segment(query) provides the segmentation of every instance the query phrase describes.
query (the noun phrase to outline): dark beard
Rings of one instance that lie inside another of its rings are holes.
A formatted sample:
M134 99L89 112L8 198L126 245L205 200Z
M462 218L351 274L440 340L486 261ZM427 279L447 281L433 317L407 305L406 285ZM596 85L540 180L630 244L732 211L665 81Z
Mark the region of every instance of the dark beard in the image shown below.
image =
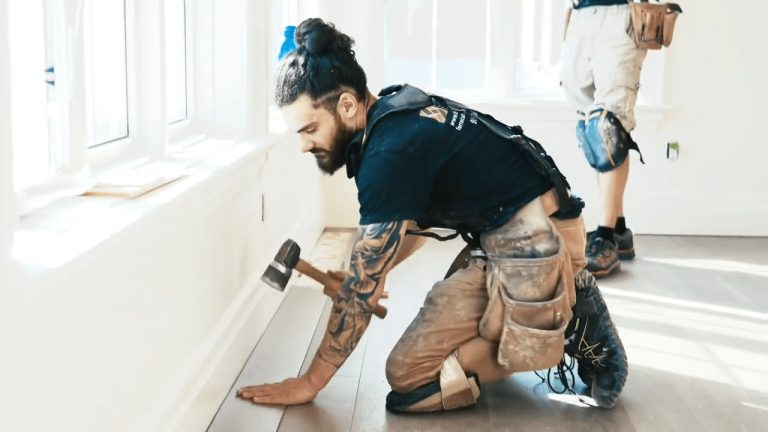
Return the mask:
M331 175L339 169L344 166L346 162L347 150L350 142L354 137L356 133L354 130L346 128L337 116L336 124L337 128L330 151L318 150L320 151L313 151L318 167L325 173Z

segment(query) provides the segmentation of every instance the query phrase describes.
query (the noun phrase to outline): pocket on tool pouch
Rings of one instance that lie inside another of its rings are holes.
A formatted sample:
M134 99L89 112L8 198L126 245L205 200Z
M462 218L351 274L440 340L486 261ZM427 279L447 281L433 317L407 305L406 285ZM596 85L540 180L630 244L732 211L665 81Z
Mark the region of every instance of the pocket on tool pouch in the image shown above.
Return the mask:
M490 259L487 280L490 293L488 306L480 324L480 333L484 338L499 342L497 362L511 372L544 369L557 365L563 353L563 337L565 329L571 317L570 302L567 294L568 282L565 278L571 273L564 270L567 255L562 251L556 256L538 259ZM540 298L531 297L533 285L539 283Z

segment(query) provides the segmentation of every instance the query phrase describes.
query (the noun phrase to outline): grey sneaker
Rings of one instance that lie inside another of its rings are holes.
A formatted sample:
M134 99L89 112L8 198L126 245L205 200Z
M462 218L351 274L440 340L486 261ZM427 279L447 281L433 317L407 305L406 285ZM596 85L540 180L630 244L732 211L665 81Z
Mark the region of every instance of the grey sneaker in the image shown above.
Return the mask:
M621 260L632 260L636 256L633 243L633 234L631 230L627 228L623 234L614 233L614 239L616 243L618 251L618 258Z
M592 235L588 240L586 248L587 268L596 278L605 277L619 270L620 266L617 247L615 241Z
M628 366L626 353L594 277L588 271L582 271L575 277L576 287L576 302L573 308L573 316L565 332L565 352L576 359L578 375L587 386L593 398L601 408L609 409L614 406L625 384L628 371Z

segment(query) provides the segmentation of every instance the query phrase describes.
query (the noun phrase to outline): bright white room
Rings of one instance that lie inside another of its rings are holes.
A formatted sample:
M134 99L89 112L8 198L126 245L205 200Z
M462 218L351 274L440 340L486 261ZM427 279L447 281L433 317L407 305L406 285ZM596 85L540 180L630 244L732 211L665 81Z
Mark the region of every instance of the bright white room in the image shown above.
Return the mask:
M465 243L459 238L444 243L433 239L393 270L374 277L375 295L360 301L370 306L386 288L386 319L374 317L346 361L309 403L264 405L242 397L240 388L311 375L316 351L326 343L337 308L308 270L273 265L288 238L301 247L300 257L321 270L346 271L343 288L363 299L354 282L367 280L354 267L364 235L356 183L343 167L331 176L321 173L293 119L274 100L286 28L317 16L354 39L353 49L373 95L389 85L405 83L453 99L523 131L542 144L586 206L583 211L587 231L601 225L603 196L576 137L577 113L562 89L564 32L569 0L0 0L0 431L272 431L549 430L553 431L768 430L768 150L765 135L768 63L763 33L768 6L764 1L682 1L671 46L647 52L642 68L632 138L639 144L644 164L633 150L622 215L633 232L636 256L597 281L626 352L628 375L615 407L600 407L574 368L566 391L551 368L549 385L530 370L480 384L471 406L435 413L402 413L384 406L391 389L387 357ZM278 290L262 280L267 268L292 274ZM434 374L443 408L448 406L445 365Z

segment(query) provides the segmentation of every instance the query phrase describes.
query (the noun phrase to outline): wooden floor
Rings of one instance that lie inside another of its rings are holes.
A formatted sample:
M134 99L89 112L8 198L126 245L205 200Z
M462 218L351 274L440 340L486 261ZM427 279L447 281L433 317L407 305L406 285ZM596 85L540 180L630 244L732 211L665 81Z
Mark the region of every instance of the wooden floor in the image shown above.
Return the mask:
M619 403L612 411L591 407L574 397L554 394L532 373L517 374L505 380L483 386L478 406L453 412L424 415L399 415L386 412L383 402L389 390L384 373L385 360L391 348L420 307L427 291L441 276L462 244L432 242L390 274L387 285L391 295L387 320L374 319L359 347L333 380L312 404L287 408L255 406L228 396L209 430L216 431L481 431L768 431L768 261L768 239L641 236L635 239L639 257L633 262L623 263L623 272L599 282L628 353L631 372ZM297 295L307 290L295 307L288 297L232 389L248 383L276 381L290 375L289 359L273 358L285 352L286 357L302 355L303 363L294 360L293 376L308 366L326 323L330 303L316 294L318 287L292 287ZM290 334L288 327L305 333L292 345L293 355L286 352L287 339L268 335ZM315 299L315 311L306 313L307 297ZM347 240L335 233L338 244Z

